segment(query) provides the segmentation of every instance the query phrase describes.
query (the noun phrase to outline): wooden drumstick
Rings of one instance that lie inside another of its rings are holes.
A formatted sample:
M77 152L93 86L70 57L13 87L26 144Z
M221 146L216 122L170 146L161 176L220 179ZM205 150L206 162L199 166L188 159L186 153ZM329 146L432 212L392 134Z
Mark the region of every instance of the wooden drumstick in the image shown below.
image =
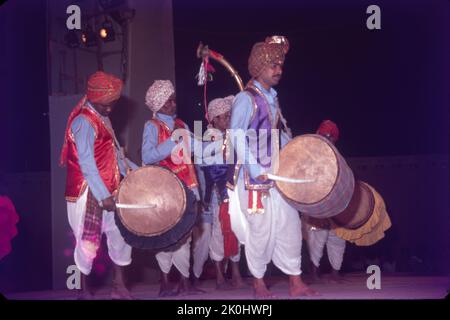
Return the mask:
M268 173L267 176L267 178L272 180L284 182L293 183L309 183L317 181L314 179L297 179L279 176L272 174Z

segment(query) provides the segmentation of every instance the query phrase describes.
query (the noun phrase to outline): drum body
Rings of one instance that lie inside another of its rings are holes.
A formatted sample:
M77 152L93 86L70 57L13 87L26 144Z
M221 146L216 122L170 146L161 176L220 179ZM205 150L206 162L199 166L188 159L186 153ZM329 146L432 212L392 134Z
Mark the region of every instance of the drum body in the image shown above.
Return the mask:
M355 185L355 189L349 204L346 209L337 215L332 218L333 222L338 226L348 229L356 229L364 225L369 219L374 211L375 201L374 195L368 185L363 182L358 180Z
M122 204L145 205L153 205L149 208L117 208L115 218L116 223L122 235L127 243L135 248L159 250L170 247L190 232L195 223L197 216L195 205L195 196L192 191L188 189L176 175L169 170L163 167L151 165L134 170L125 177L119 186L116 198L116 203Z
M284 146L280 152L277 175L290 178L299 179L311 179L315 181L301 184L276 181L276 186L287 202L304 214L316 218L330 218L342 212L348 205L353 194L355 183L353 174L346 162L332 143L322 136L314 134L307 134L296 137Z

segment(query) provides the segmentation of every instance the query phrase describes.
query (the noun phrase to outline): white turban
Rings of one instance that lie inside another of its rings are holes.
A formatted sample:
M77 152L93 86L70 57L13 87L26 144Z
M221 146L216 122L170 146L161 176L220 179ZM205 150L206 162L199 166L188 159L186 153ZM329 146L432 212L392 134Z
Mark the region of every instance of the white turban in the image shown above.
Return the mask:
M214 99L209 103L208 108L208 118L210 122L217 116L218 116L227 112L230 111L233 103L234 97L235 96L231 95L224 98L220 98Z
M149 88L146 94L145 101L146 105L155 113L158 112L161 107L167 102L170 97L175 91L173 84L170 80L156 80Z

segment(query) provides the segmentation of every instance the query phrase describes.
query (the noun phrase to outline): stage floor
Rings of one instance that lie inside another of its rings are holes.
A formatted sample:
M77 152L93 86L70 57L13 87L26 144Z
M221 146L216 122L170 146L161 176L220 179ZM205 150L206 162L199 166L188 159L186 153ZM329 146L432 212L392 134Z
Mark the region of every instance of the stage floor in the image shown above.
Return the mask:
M307 297L291 298L288 294L288 277L276 277L268 278L267 282L277 299L365 299L442 299L449 294L450 284L450 277L442 277L399 275L381 276L381 289L368 290L366 284L369 274L345 274L346 283L330 284L322 283L312 284L311 287L322 294L316 297ZM211 280L204 280L199 286L208 293L197 295L187 295L172 297L163 299L179 300L254 300L252 287L242 289L221 291L215 289L215 282ZM46 291L6 294L6 298L17 300L72 300L76 298L75 292L68 290ZM139 284L131 288L131 292L138 300L157 300L158 296L159 284L149 285ZM95 298L100 300L109 299L110 287L99 288L95 294ZM252 279L244 279L250 284Z

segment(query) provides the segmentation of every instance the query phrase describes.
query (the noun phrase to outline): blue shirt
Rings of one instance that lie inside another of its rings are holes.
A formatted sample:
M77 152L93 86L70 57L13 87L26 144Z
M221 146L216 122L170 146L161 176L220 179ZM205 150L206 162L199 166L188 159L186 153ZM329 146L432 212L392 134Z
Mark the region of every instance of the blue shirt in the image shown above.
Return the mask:
M151 121L147 121L144 127L142 147L142 152L141 150L143 165L149 165L154 164L165 159L171 155L172 149L177 145L172 139L168 139L159 145L158 138L159 133L158 129ZM167 115L160 113L156 113L156 118L161 121L165 123L171 131L173 131L175 124L176 115L172 116ZM192 190L196 196L197 200L201 199L200 198L198 188L193 188ZM188 130L188 127L185 128Z
M79 160L79 164L84 178L85 178L90 189L97 201L103 200L111 196L100 175L97 167L94 155L95 130L89 121L84 116L80 115L75 117L71 125L71 130L74 137ZM116 145L116 154L118 161L119 172L124 176L126 175L126 165L123 160L133 169L139 168L129 159L121 159L120 152ZM108 117L101 116L88 101L87 105L102 119L104 123L112 129L111 123Z
M237 94L233 103L230 127L232 129L241 129L245 131L249 128L251 119L253 114L253 104L252 99L248 93L243 91ZM252 164L246 164L245 166L248 170L251 177L255 178L267 171L257 163L253 155L250 151L246 141L245 149L239 148L235 148L239 159L248 159ZM254 80L253 82L256 87L263 93L269 104L272 117L272 119L275 119L277 112L277 93L275 89L271 88L267 91L258 81ZM281 147L285 145L289 141L289 137L285 133L280 133L281 139ZM241 169L240 175L241 177L243 173Z
M141 150L143 164L146 165L154 164L166 158L171 154L172 150L176 145L176 143L170 139L167 140L160 144L158 142L158 129L151 121L147 121L144 127L142 147L142 152ZM168 126L171 131L173 131L175 122L174 121L177 116L171 116L159 113L156 113L156 118L164 122Z

